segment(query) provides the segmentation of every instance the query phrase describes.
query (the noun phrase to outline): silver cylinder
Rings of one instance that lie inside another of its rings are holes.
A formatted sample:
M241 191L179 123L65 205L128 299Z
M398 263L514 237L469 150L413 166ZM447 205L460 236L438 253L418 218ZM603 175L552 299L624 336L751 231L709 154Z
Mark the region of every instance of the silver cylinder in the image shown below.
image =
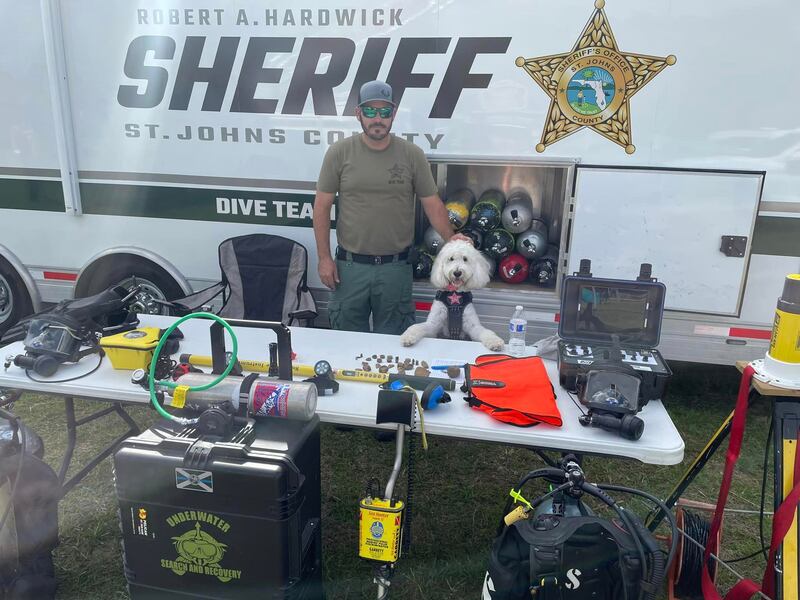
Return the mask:
M502 227L511 233L516 234L522 233L530 227L534 214L532 199L526 192L518 191L510 196L504 209L501 216Z
M528 259L533 259L545 254L548 243L548 232L546 224L542 221L538 219L533 219L530 228L517 236L516 243L516 247L517 251Z
M261 417L285 418L306 421L311 419L315 413L317 402L317 391L314 383L287 381L279 380L260 375L253 381L247 394L247 411L249 416ZM245 378L240 376L228 376L215 386L206 390L187 392L184 409L194 412L200 412L228 400L236 411L242 402L241 389ZM204 385L214 380L218 375L202 373L187 373L177 380L178 384L192 387ZM174 389L169 392L174 395Z

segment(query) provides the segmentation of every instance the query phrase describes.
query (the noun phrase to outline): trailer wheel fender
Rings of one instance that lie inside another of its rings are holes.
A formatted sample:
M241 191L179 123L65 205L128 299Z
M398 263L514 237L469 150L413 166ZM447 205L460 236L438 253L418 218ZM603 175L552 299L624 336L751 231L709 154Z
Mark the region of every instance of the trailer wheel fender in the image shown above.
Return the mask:
M40 303L38 291L29 275L21 264L16 264L15 256L11 255L7 259L4 252L0 252L0 336L22 318L31 314L38 308Z
M128 288L138 283L143 289L134 301L133 310L138 313L155 314L168 314L168 310L158 304L153 300L171 300L185 296L187 292L183 287L165 268L146 258L131 254L110 254L103 256L91 263L80 272L75 289L75 297L85 297L99 292L113 285L122 285Z

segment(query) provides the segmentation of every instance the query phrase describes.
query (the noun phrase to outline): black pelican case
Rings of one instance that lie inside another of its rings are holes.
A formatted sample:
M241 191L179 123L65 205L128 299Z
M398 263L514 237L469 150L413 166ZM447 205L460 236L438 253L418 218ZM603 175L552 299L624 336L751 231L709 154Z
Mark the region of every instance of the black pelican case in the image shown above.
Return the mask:
M191 428L183 429L165 421L124 442L114 456L115 481L123 537L124 569L132 600L204 598L215 599L314 599L323 597L320 522L320 440L318 416L307 422L265 420L258 422L251 421L227 440L213 441L198 439Z

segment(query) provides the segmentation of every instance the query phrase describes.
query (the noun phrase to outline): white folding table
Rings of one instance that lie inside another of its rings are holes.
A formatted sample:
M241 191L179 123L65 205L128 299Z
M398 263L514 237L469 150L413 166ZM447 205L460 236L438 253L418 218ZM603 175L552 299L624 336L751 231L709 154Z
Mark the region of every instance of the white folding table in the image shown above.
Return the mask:
M574 399L558 385L558 373L555 361L545 360L547 371L553 384L563 422L561 428L542 424L532 427L522 428L498 422L483 412L470 408L459 390L451 392L452 401L425 413L425 429L427 434L486 441L583 454L603 454L636 459L645 463L669 465L679 463L683 459L684 443L662 403L658 401L650 401L639 415L645 422L644 434L635 442L606 431L582 426L578 421L580 410ZM360 368L365 357L382 354L414 359L432 364L449 361L468 363L488 351L479 343L426 338L411 348L401 346L398 336L359 333L307 328L291 328L292 347L297 356L294 362L311 365L324 358L335 368L352 369ZM15 365L0 371L0 387L122 403L146 404L150 401L147 391L130 382L131 372L114 369L106 358L95 372L81 379L60 383L34 381ZM378 390L375 384L341 380L338 394L319 397L317 412L323 422L357 426L395 428L391 424L374 425ZM267 329L235 328L239 345L238 358L268 361L268 344L276 340L275 333ZM209 330L210 320L194 319L179 325L184 335L179 352L203 355L211 355ZM62 366L50 380L66 379L91 371L98 358L90 355L77 364ZM168 327L175 318L145 315L141 317L142 326ZM0 349L0 357L23 353L23 342L16 342ZM232 349L228 339L227 350Z

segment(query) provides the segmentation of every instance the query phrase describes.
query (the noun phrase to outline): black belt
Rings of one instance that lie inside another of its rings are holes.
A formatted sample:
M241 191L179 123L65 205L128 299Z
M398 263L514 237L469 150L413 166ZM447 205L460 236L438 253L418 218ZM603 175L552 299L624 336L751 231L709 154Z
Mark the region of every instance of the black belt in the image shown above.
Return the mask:
M335 254L337 259L342 260L351 260L356 263L380 265L381 264L403 261L408 259L409 253L408 249L396 254L382 255L371 255L354 253L347 251L337 246Z

